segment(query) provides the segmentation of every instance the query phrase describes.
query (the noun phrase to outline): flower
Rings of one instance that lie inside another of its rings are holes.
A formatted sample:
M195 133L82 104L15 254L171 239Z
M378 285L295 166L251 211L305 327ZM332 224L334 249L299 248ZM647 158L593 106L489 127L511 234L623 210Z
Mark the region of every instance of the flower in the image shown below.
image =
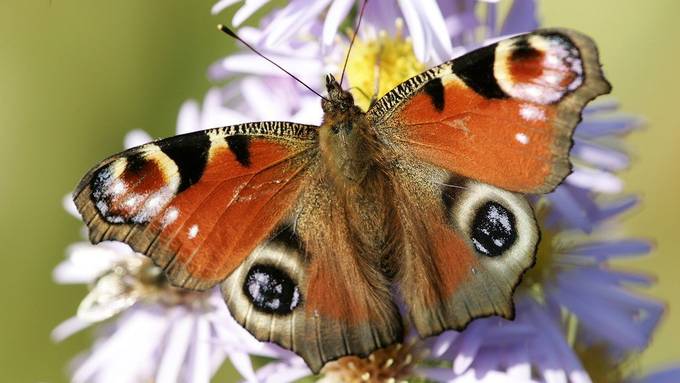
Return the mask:
M324 366L322 382L350 380L385 381L420 379L455 382L617 382L660 383L677 379L680 370L670 369L640 378L622 370L621 365L647 345L664 309L660 303L632 292L630 287L646 287L653 281L646 275L612 269L610 261L647 254L652 248L646 240L621 238L616 229L618 218L637 205L637 196L619 197L623 183L615 174L629 165L629 158L619 143L619 138L639 125L638 119L611 115L618 105L607 101L589 106L574 136L574 172L550 195L532 198L543 232L536 266L526 274L515 295L516 317L514 321L493 317L474 320L463 332L448 331L424 341L412 336L404 343L377 350L364 360L350 355ZM55 279L62 283L88 283L93 287L74 317L55 329L53 337L60 339L95 323L106 321L92 350L78 360L73 381L104 381L113 376L129 381L149 380L170 381L180 380L207 381L218 366L228 358L246 380L262 382L291 382L312 374L300 357L275 345L257 341L232 319L217 290L194 292L173 288L150 262L121 243L109 242L96 245L78 243L69 248L68 257L55 271ZM399 0L391 3L369 1L346 72L347 84L355 89L355 98L365 103L431 64L444 61L505 35L531 30L537 26L535 0L514 0L500 23L498 0L421 1ZM202 105L190 100L181 107L176 132L181 133L255 120L287 120L318 125L322 117L317 97L252 52L232 54L209 67L209 76L216 81L231 79L228 85L209 90ZM264 28L241 27L240 36L317 90L325 72L337 73L341 69L350 37L336 37L338 29L348 29L357 23L352 12L361 2L352 0L295 0L265 17ZM245 0L232 19L239 26L269 1ZM125 139L128 147L150 140L144 132L134 131ZM249 356L269 357L268 363L254 371ZM213 14L241 1L221 0L213 8Z
M154 379L160 381L174 381L181 380L206 382L227 356L237 361L245 376L253 370L248 364L248 354L242 345L243 330L230 318L218 291L190 292L169 286L160 269L152 265L148 258L135 253L126 245L116 242L105 242L98 245L76 243L69 248L67 259L55 269L55 280L60 283L88 283L92 288L78 309L78 315L64 322L53 331L53 339L60 340L86 327L116 317L100 329L98 339L90 352L79 357L72 375L73 382L138 381Z

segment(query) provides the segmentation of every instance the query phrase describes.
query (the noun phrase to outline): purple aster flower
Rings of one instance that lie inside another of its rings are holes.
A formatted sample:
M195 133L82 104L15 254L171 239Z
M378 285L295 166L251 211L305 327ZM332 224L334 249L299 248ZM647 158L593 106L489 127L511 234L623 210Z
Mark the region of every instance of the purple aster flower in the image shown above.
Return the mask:
M126 245L116 242L105 242L95 246L82 242L69 247L67 260L58 265L53 275L58 283L85 283L91 286L90 292L81 303L76 316L64 322L53 331L52 337L58 341L94 324L105 322L92 349L76 361L72 376L73 382L141 381L146 380L207 382L227 356L245 377L254 375L247 356L262 347L231 318L218 291L190 292L170 286L159 268L152 265L148 258L135 253Z
M459 2L462 9L448 6L449 14L442 13L439 2L435 0L416 1L410 0L401 0L393 2L368 2L363 22L367 27L359 33L371 30L375 31L384 30L393 32L395 19L400 18L405 21L409 35L413 38L416 55L424 62L431 56L443 59L451 56L452 48L450 33L447 27L447 21L452 25L456 24L455 18L461 24L470 23L465 18L474 19L473 8L469 2ZM323 15L323 23L321 33L321 45L324 49L333 45L335 37L341 24L346 21L351 9L361 3L355 0L293 0L281 10L276 11L261 35L262 46L274 47L299 35L311 25L319 21ZM243 6L237 11L232 21L234 26L238 26L258 8L266 3L266 1L245 1ZM217 13L237 1L222 0L213 7L213 13Z
M604 203L599 194L619 195L623 183L615 174L629 165L629 158L615 140L639 125L637 119L611 115L617 104L606 102L589 106L575 133L572 154L575 170L554 193L534 200L544 234L535 268L528 272L516 294L516 320L510 321L494 317L475 320L464 332L449 331L423 341L411 336L406 342L378 350L366 358L346 357L325 366L321 381L398 381L416 377L448 382L599 382L662 383L677 379L679 371L671 369L640 378L625 376L617 367L625 358L646 346L664 311L662 304L629 291L630 286L644 287L652 283L648 276L612 269L608 261L648 254L651 246L644 240L618 238L614 225L619 215L636 206L637 197L625 197ZM99 381L112 380L207 381L218 366L228 358L246 380L262 382L291 382L312 374L300 357L275 345L257 341L232 319L217 291L190 292L169 286L156 267L121 243L107 242L95 246L78 242L69 249L68 259L55 269L55 279L62 283L87 283L93 287L75 316L55 329L54 338L61 339L92 324L107 320L92 350L77 361L73 381ZM348 85L371 91L373 69L380 54L379 76L386 89L424 69L429 64L438 63L506 35L532 30L537 26L535 0L513 0L506 17L499 22L498 0L424 1L402 0L391 2L369 1L361 28L348 69ZM180 133L254 120L282 120L318 124L322 117L318 98L255 54L244 52L226 57L208 68L210 77L215 80L242 75L226 87L210 89L201 105L191 100L182 106L176 131ZM351 10L362 2L354 0L295 0L265 17L261 29L242 27L239 35L317 90L325 72L338 73L350 38L337 36L340 25L355 25ZM236 3L242 3L231 22L238 27L269 0L221 0L212 8L215 14ZM128 147L150 140L144 132L134 131L125 139ZM264 366L253 372L249 355L271 358ZM602 371L594 361L601 361L614 376L601 381Z

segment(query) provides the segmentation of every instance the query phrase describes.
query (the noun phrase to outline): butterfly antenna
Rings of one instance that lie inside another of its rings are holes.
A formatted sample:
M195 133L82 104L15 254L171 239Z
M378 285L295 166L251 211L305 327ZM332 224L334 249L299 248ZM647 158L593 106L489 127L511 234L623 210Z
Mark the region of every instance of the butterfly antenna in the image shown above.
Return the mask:
M226 34L231 37L237 40L243 44L252 51L284 72L294 79L309 90L324 100L328 101L328 99L320 94L302 81L297 77L282 67L278 64L261 53L237 35L230 29L223 24L219 24L218 29Z
M338 83L342 84L343 82L345 72L350 54L351 50L358 32L361 22L363 18L365 8L368 1L369 0L365 0L362 5L360 12L359 18L350 43L343 67L342 73L341 75L340 82Z

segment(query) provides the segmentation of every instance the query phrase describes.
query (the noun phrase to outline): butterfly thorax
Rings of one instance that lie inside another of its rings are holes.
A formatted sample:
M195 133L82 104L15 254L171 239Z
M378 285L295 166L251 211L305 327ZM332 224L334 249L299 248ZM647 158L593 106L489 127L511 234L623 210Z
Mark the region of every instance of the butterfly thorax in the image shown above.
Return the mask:
M324 119L319 131L320 147L324 164L338 188L344 188L357 186L363 182L374 164L375 155L373 150L375 139L365 114L359 107L354 104L354 100L350 92L342 89L340 85L330 73L326 78L326 85L329 98L322 100L322 108L324 112Z

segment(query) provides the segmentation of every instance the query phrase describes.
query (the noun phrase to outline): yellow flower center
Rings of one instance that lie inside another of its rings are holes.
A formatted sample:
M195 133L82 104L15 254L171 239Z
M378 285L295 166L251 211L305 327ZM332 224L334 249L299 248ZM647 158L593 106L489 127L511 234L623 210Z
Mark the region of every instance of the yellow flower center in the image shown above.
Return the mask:
M346 75L349 81L350 89L357 105L366 110L370 104L372 98L379 98L405 80L425 70L425 65L415 57L410 39L404 38L402 33L403 23L399 18L396 22L397 32L395 36L389 36L384 30L379 33L377 39L369 40L363 40L357 37L354 43L350 57L347 64Z

